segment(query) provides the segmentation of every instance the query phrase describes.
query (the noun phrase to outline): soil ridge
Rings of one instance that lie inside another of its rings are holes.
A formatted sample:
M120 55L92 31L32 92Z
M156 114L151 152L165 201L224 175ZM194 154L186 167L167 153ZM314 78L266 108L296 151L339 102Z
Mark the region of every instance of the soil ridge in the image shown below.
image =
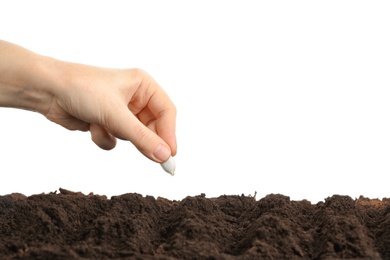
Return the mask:
M279 194L270 194L258 200L251 196L225 195L215 198L206 198L205 193L198 196L189 196L180 201L131 193L110 197L91 194L86 195L60 188L59 193L40 194L27 197L19 193L0 196L0 259L7 259L390 259L390 199L370 199L363 197L353 199L348 196L334 195L315 205L306 200L293 201L287 196Z

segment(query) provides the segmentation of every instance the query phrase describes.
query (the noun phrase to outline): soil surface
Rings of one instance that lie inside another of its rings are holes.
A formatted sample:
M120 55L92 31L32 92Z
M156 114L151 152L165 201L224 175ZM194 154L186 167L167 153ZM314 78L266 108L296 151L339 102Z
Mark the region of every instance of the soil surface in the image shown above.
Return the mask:
M221 196L217 198L207 198L204 194L175 201L136 194L126 194L109 199L103 196L73 192L61 188L58 192L27 197L16 193L0 197L0 259L390 259L390 199L377 200L361 197L357 200L347 196L334 195L316 204L312 204L308 201L293 201L285 195L272 194L260 199L248 196Z

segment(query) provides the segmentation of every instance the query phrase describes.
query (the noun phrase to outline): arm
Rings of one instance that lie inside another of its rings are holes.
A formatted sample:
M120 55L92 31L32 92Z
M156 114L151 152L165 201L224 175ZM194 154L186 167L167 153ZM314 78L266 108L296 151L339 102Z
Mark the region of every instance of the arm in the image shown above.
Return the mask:
M70 130L91 131L92 140L101 148L109 150L115 147L117 138L128 140L134 144L140 152L150 159L157 162L165 162L170 156L174 156L177 150L175 130L176 120L176 108L162 88L144 71L136 69L106 69L80 64L61 61L34 53L14 44L0 40L0 106L24 109L40 113L50 120Z

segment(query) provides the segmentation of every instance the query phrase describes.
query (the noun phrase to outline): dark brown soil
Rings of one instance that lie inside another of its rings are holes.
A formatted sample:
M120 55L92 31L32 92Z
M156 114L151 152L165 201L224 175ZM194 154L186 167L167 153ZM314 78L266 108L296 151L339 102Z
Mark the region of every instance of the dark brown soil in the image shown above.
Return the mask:
M104 196L82 194L60 189L60 193L41 194L28 197L21 194L13 194L0 197L0 259L390 259L390 199L376 200L361 197L355 200L347 196L335 195L315 205L307 201L292 201L286 196L272 194L258 200L249 196L221 196L217 198L207 198L203 195L186 198L180 201L175 201L136 194L126 194L108 199Z

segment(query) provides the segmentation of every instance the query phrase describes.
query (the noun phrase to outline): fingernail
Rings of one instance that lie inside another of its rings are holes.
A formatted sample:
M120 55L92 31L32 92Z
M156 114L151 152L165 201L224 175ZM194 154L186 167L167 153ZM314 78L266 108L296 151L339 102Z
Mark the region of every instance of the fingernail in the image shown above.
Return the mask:
M156 149L153 154L155 158L164 162L168 160L171 154L171 152L169 148L164 145L160 144Z

